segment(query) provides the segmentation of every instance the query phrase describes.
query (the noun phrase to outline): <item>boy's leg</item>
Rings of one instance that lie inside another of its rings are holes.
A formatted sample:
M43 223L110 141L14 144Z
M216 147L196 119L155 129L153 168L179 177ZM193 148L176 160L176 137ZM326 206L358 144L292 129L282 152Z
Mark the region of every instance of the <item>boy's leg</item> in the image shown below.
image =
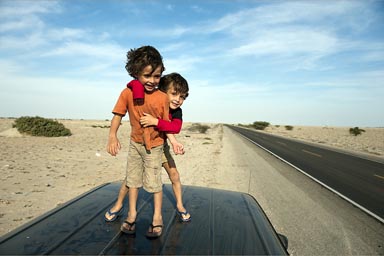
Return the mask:
M129 198L129 206L128 215L126 219L121 226L121 231L128 234L134 234L136 230L136 222L137 212L136 205L138 196L138 192L139 190L140 189L131 187L129 190L128 194Z
M143 152L144 156L144 165L143 186L146 191L153 193L154 199L154 212L153 216L152 225L149 230L147 235L153 235L157 236L161 235L163 222L162 217L162 195L163 197L162 188L161 176L163 147L161 144L161 146L155 147L148 151ZM152 227L156 225L158 227Z
M131 141L129 147L127 162L125 184L125 188L122 189L122 196L124 193L124 191L128 191L129 199L129 206L127 218L128 221L134 221L136 218L136 203L138 194L138 190L143 184L143 172L144 168L143 163L143 159L141 155L141 149L144 145Z
M137 202L138 194L139 189L137 188L130 188L128 193L129 195L129 209L127 219L128 222L133 222L136 220L137 212L136 206Z
M126 185L126 180L124 180L120 188L117 200L112 208L108 209L110 210L105 213L105 218L107 221L111 221L116 219L116 214L119 214L120 210L122 209L124 200L129 190L129 189Z
M136 205L138 196L138 192L143 183L143 170L144 170L142 154L141 151L144 146L140 144L132 141L130 143L127 162L126 175L126 186L128 187L129 205L128 214L126 219L122 225L121 229L124 233L131 234L135 233L136 226L135 224L137 213Z
M173 163L165 162L167 163L163 163L163 166L167 172L168 175L172 183L172 188L175 196L177 209L180 212L186 212L186 210L184 206L183 207L182 194L182 187L179 174L173 161ZM184 219L188 219L190 216L188 212L184 217Z
M110 221L115 220L117 216L112 213L117 213L121 208L122 210L124 200L129 190L129 186L136 187L141 187L142 185L141 174L143 170L142 159L137 148L142 146L141 145L132 141L130 141L128 152L126 171L126 175L125 179L122 184L119 191L118 198L115 204L105 215L105 220ZM130 180L131 184L128 184L129 182Z
M190 214L188 213L183 204L182 197L182 187L180 179L180 176L177 170L175 162L170 152L170 148L167 142L164 145L164 152L162 156L162 160L163 166L167 172L168 175L172 183L172 187L175 197L177 210L181 220L184 221L189 221L191 218Z
M155 192L153 193L154 199L154 213L152 222L147 232L147 237L154 238L160 237L162 233L163 229L163 223L161 211L162 211L162 198L163 194L162 191L158 191L160 192Z
M162 214L162 202L163 192L161 191L154 193L154 213L152 223L153 226L159 225L163 225ZM154 228L153 231L156 232L160 232L161 230L161 228Z

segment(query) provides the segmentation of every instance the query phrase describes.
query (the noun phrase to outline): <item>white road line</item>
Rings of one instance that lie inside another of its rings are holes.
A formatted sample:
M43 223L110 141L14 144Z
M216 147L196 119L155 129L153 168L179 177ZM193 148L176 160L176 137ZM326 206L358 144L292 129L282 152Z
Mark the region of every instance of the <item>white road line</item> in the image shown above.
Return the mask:
M302 151L304 152L312 155L315 156L322 158L322 155L311 152L303 149Z

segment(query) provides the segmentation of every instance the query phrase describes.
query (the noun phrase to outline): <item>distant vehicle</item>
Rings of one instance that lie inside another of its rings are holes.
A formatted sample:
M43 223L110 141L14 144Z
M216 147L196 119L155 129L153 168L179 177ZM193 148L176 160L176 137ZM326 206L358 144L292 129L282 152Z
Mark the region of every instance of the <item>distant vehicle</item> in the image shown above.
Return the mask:
M115 255L138 254L210 255L214 254L225 255L241 254L252 255L288 255L287 249L288 241L286 237L277 233L261 208L254 198L248 194L223 190L190 186L184 186L183 196L185 204L192 216L192 221L184 223L179 220L174 207L175 203L171 185L164 185L163 206L163 215L164 227L161 237L156 239L148 239L145 235L147 229L151 222L153 210L152 195L141 189L139 193L138 206L138 217L136 221L136 232L134 236L125 234L120 231L120 227L126 216L127 208L127 201L124 207L125 215L121 216L114 222L105 222L104 213L113 205L121 183L107 183L88 192L3 236L0 241L0 254L13 255L51 254L58 255L63 254L67 255L82 254L94 255L103 254Z

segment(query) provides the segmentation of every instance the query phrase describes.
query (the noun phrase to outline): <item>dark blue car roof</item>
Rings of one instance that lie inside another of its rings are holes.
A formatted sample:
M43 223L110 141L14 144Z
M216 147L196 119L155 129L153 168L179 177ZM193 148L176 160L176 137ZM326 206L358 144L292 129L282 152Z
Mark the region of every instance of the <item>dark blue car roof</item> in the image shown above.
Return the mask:
M162 237L152 240L145 237L146 231L151 222L153 210L153 196L142 189L139 191L138 212L135 236L130 236L120 232L120 226L127 214L127 202L125 202L124 214L114 222L110 223L104 221L104 213L114 204L121 183L108 183L94 189L13 231L4 236L0 242L0 253L21 255L42 254L66 255L79 254L95 255L100 254L187 254L192 255L235 254L284 255L288 254L279 236L254 198L248 194L223 190L189 186L183 186L183 197L185 205L192 215L192 221L187 223L180 222L177 217L172 189L171 185L164 185L163 206L163 215L164 227Z

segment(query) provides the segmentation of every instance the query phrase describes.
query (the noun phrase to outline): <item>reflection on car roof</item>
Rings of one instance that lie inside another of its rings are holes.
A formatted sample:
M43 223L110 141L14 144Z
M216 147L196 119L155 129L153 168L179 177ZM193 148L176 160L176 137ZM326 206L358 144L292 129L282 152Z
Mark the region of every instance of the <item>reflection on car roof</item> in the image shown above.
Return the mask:
M254 198L248 194L224 190L189 186L183 186L183 196L184 204L192 216L192 221L184 223L179 220L176 211L174 198L171 185L164 185L163 192L163 213L164 228L161 237L157 239L147 239L145 233L152 220L153 208L153 197L143 189L140 189L137 208L139 213L136 222L136 236L130 236L121 232L120 227L127 214L127 199L124 205L124 215L113 222L105 222L104 213L113 205L120 187L120 183L108 183L94 189L19 228L4 236L0 242L0 254L65 254L69 255L76 254L181 254L207 255L218 254L238 254L287 255L287 251L265 214Z

